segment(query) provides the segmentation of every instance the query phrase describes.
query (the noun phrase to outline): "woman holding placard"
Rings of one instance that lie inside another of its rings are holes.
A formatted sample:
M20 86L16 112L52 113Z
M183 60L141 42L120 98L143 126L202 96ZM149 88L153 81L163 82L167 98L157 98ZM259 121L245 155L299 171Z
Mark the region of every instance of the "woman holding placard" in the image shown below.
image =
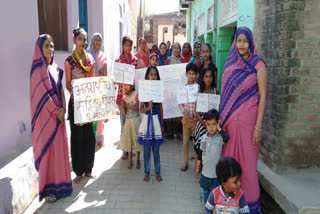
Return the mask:
M122 39L122 52L119 57L119 58L114 61L116 62L133 65L134 65L136 69L138 66L137 59L131 54L133 42L130 38L129 36L124 36ZM116 103L118 106L120 114L120 118L121 132L122 133L125 122L125 114L123 113L121 105L122 101L124 95L123 86L122 84L116 84L118 85L118 89ZM127 154L124 152L121 158L124 160L127 158Z
M63 70L58 67L53 58L54 52L54 46L53 39L48 34L40 35L36 43L35 48L30 76L30 99L32 118L32 142L34 157L35 167L39 174L39 202L44 198L48 202L55 202L58 198L71 195L72 191L72 186L70 168L68 154L68 143L65 124L65 111L66 111L64 91L62 85Z
M91 41L87 50L93 57L95 61L95 67L94 65L95 71L95 76L107 76L107 58L105 54L104 53L104 48L103 44L102 35L99 33L94 33L92 36ZM104 127L104 122L105 121L102 120L95 122L92 123L96 125L94 127L96 134L96 141L98 146L100 147L103 145L104 139L104 133L103 135Z
M230 137L228 144L224 145L222 152L222 156L229 156L235 158L241 165L243 172L241 178L241 185L248 203L250 209L250 213L260 213L260 192L257 171L257 164L259 153L259 147L262 136L262 124L266 107L267 91L267 70L264 62L257 54L252 32L246 27L242 27L237 29L233 43L226 61L222 78L222 88L220 110L222 128L227 130Z
M95 138L93 130L92 123L78 124L74 124L74 110L73 89L71 83L72 79L77 79L89 77L94 77L95 73L94 63L95 62L91 54L86 52L85 48L87 41L87 34L84 29L80 28L73 29L73 39L75 46L75 48L71 56L70 56L65 60L66 82L66 86L71 95L69 102L68 109L69 118L70 122L71 134L71 148L72 166L76 176L74 180L75 183L79 183L82 178L83 174L90 178L96 178L91 174L94 163L95 145Z
M174 134L175 135L179 138L182 139L182 121L181 123L182 118L181 117L177 118L165 119L165 125L166 129L165 133L168 138L173 138ZM181 56L181 47L179 43L177 42L172 45L173 49L172 50L172 56L168 57L168 58L166 61L165 65L178 64L182 63L186 63L185 59Z

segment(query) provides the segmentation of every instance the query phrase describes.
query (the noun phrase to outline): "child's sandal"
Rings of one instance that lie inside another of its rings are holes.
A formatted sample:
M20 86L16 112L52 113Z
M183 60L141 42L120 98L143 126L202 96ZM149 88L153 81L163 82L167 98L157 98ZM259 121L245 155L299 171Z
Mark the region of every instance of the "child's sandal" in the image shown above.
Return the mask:
M150 174L145 174L144 179L145 182L148 182L150 180L149 175Z

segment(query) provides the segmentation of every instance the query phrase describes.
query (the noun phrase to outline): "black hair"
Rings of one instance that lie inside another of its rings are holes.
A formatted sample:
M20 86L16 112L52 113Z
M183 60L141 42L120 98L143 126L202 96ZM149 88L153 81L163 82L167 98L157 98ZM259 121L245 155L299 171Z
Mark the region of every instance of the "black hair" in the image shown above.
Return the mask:
M200 92L202 92L202 94L205 90L205 83L203 79L206 72L209 71L212 73L212 81L211 85L212 89L216 88L215 77L215 72L213 67L211 66L207 67L203 67L200 71Z
M152 69L156 70L157 74L157 80L160 80L160 77L159 72L156 66L148 66L147 71L146 69L145 80L148 80L148 76L150 72Z
M75 38L79 36L80 34L84 34L86 37L87 35L86 31L82 28L75 28L73 31L73 35Z
M202 48L205 46L209 48L210 53L209 58L210 62L212 62L212 54L211 56L212 50L211 45L208 43L204 43L203 45L202 43Z
M216 109L213 109L209 110L206 114L205 112L204 119L205 120L207 120L205 121L215 119L218 123L219 119L219 113Z
M186 73L189 73L187 72L191 70L194 71L196 74L197 72L197 67L193 62L192 64L191 62L187 64L186 69Z
M161 47L161 45L164 45L167 50L167 46L166 43L162 42L161 42L159 46L159 50Z
M216 167L216 174L218 179L220 183L221 184L227 181L229 178L237 176L241 177L242 173L242 170L240 165L234 158L230 157L224 157L220 159Z
M123 36L122 41L122 45L126 44L124 43L128 41L131 43L132 46L133 42L129 36L128 35L124 35L126 36Z

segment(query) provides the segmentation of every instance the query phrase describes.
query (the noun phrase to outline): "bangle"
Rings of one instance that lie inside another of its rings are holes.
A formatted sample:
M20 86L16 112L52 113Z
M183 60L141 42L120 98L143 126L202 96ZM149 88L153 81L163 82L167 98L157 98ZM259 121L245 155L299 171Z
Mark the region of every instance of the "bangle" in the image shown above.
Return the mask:
M258 131L262 131L262 129L255 126L255 128L254 129Z

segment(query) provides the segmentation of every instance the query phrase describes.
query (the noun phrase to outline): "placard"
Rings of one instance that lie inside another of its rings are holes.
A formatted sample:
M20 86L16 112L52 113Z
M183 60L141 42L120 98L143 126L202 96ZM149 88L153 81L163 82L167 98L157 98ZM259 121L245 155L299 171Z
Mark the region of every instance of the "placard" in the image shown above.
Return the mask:
M122 83L132 85L134 84L135 70L135 66L127 64L119 63L115 62L114 65L114 76L115 82L120 83Z
M183 87L178 89L177 92L177 100L178 104L181 104L192 103L196 102L198 92L199 88L197 84L192 84L194 85L187 85Z
M196 110L198 112L207 112L212 109L214 108L215 109L218 111L219 111L220 99L220 95L211 94L205 93L198 93L197 101L197 105Z
M84 78L72 80L71 84L73 88L74 104L74 123L76 124L106 119L110 117L114 114L113 109L114 111L116 105L115 94L115 86L113 80L108 77L93 77L89 78Z
M152 100L153 102L158 103L162 103L163 101L163 90L164 92L163 85L163 81L155 80L139 80L139 101L142 102L148 102Z

